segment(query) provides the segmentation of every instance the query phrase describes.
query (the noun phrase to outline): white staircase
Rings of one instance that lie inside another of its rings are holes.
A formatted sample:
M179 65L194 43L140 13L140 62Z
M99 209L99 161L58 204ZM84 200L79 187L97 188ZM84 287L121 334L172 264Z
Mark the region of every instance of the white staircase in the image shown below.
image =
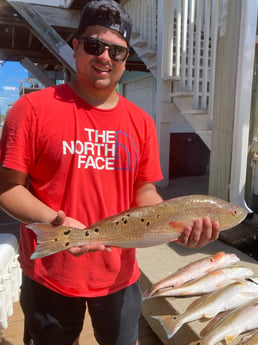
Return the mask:
M125 0L123 4L130 14L133 22L132 46L156 79L166 84L165 90L172 90L166 95L188 121L194 130L203 140L210 149L211 141L213 98L213 89L215 69L216 44L219 16L219 1L213 0ZM158 54L162 55L161 59L162 63L161 69L157 69ZM157 37L162 37L162 49L157 50L158 45ZM157 75L157 70L161 70L161 76ZM161 108L168 109L167 104ZM162 5L162 12L158 9ZM172 86L167 86L168 81ZM159 30L163 31L160 36Z

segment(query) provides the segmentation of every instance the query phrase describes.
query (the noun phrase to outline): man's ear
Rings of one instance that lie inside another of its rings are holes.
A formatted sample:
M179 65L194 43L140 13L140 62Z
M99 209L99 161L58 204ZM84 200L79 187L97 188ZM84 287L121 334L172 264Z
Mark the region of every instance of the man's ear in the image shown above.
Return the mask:
M74 50L73 57L75 57L76 51L78 47L79 41L77 38L74 38L72 42L73 50Z

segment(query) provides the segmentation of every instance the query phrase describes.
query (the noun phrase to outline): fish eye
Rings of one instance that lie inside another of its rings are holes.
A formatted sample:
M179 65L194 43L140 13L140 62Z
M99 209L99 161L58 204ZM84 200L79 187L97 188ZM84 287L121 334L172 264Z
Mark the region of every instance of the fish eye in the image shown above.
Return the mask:
M239 214L238 213L236 209L234 209L233 211L232 209L232 214L235 215Z

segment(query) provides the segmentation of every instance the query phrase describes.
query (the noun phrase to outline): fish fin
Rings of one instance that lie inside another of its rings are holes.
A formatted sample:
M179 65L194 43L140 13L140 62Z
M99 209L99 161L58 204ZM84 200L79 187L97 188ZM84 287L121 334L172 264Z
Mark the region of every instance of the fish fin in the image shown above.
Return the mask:
M37 236L37 245L36 250L32 254L30 258L33 259L42 258L49 255L68 249L72 247L69 240L69 234L71 230L75 230L74 228L70 228L62 225L54 226L48 223L35 223L25 226L32 230ZM63 237L65 231L69 232L67 235L66 242Z
M180 315L161 315L157 316L150 316L153 318L159 321L160 323L163 327L165 331L168 338L170 338L180 329L183 324L182 320L180 317Z
M238 335L239 334L233 334L225 336L225 340L226 344L228 344L232 342Z
M169 222L170 227L176 232L181 233L182 233L182 232L186 226L192 226L192 224L190 223L184 222L173 221ZM174 238L173 240L175 240Z
M217 315L217 311L210 311L208 312L207 312L203 314L204 318L209 319L210 319L216 316Z
M214 262L218 261L223 257L225 256L225 252L223 251L219 251L221 252L218 252L213 256L212 261Z

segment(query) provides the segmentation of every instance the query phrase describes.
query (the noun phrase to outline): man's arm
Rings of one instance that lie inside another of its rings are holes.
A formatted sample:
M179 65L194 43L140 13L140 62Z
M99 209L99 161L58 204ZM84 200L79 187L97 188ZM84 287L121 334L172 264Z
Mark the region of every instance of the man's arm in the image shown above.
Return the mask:
M217 221L213 221L208 217L197 219L193 222L193 226L186 226L180 237L176 242L186 247L193 248L200 248L215 240L219 237L220 226ZM158 193L154 184L140 181L136 181L135 185L134 196L134 201L137 206L142 206L153 205L162 202L162 197Z
M57 213L49 207L43 203L30 193L30 192L26 187L28 176L26 173L23 173L16 170L5 168L0 165L0 207L7 213L14 218L24 223L43 222L47 222L51 223L57 217Z
M24 223L29 224L27 223L42 222L51 223L56 226L60 224L82 228L86 227L83 224L73 218L67 217L63 211L59 211L57 212L52 209L35 197L26 187L28 175L24 173L15 170L4 168L0 165L0 207L12 217ZM103 250L111 250L100 244L94 244L81 247L76 247L69 250L74 256L79 256L87 252Z
M134 190L134 205L142 207L144 206L153 205L157 204L163 201L163 199L158 193L156 187L154 183L148 183L137 180L135 183Z

